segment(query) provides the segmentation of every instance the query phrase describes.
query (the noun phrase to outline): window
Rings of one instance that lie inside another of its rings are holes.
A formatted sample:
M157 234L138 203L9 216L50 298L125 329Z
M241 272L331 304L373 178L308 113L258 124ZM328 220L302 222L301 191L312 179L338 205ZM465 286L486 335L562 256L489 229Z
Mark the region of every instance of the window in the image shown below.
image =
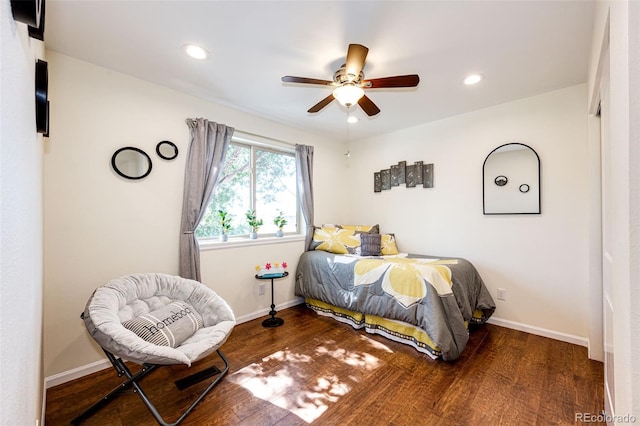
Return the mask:
M266 145L234 137L228 148L223 170L207 210L196 231L197 238L218 238L221 230L219 210L224 210L231 218L231 227L228 236L248 236L250 229L244 214L249 210L256 210L257 218L264 220L258 231L259 235L273 235L278 229L273 220L281 212L287 223L283 228L284 233L298 233L299 212L296 182L296 174L295 155L292 149L287 150L279 147Z

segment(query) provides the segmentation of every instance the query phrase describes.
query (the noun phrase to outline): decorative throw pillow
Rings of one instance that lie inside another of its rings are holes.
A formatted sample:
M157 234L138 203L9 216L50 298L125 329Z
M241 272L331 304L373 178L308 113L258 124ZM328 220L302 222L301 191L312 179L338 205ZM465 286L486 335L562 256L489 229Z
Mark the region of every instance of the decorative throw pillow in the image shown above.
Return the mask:
M398 248L397 250L396 242L394 234L381 234L381 253L384 257L384 255L394 255L399 253Z
M331 227L343 229L352 230L356 233L364 233L379 234L379 224L373 225L343 225L323 224L322 227Z
M360 240L355 237L355 231L334 227L324 227L314 229L313 241L311 245L313 249L325 251L337 254L347 254L359 246Z
M201 315L190 305L181 301L177 301L166 305L154 311L143 314L137 317L122 323L124 327L132 331L145 340L156 345L165 346L177 347L185 340L191 336L199 329L203 327L203 321Z
M374 234L364 233L359 235L361 242L358 255L359 254L362 256L379 256L381 253L381 234Z
M360 248L360 242L359 235L366 233L379 234L379 225L345 225L323 224L321 228L315 227L313 239L310 245L310 250L323 250L338 254L359 254ZM329 240L333 241L329 244L325 244Z

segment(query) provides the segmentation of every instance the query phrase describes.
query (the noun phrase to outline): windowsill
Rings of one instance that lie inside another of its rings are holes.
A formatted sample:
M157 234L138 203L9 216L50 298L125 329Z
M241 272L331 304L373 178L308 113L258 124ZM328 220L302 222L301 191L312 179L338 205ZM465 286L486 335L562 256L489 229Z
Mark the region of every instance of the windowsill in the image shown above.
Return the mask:
M293 235L286 235L282 237L268 236L260 236L256 239L251 239L247 237L230 237L227 242L222 242L216 239L206 239L198 240L200 250L203 251L252 246L277 244L301 241L305 241L305 236L301 234L297 234Z

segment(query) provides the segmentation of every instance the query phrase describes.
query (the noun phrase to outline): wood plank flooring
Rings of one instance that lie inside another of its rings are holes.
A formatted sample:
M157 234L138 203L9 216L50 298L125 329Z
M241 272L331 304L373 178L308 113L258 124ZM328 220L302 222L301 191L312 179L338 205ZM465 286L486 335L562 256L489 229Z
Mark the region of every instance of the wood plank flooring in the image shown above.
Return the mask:
M454 362L433 360L411 348L318 315L301 305L277 313L285 322L283 326L273 329L262 328L260 319L238 325L221 349L230 362L230 373L195 409L182 424L187 425L464 425L577 425L576 413L598 414L603 407L603 364L588 359L586 348L493 325L485 325L473 331L462 357ZM69 424L70 420L122 381L111 368L47 390L46 426ZM222 365L215 354L190 367L175 366L159 368L142 381L143 387L166 420L173 421L194 395L206 386L205 381L180 392L172 382L212 365ZM155 425L155 421L136 393L121 395L83 424L89 425Z

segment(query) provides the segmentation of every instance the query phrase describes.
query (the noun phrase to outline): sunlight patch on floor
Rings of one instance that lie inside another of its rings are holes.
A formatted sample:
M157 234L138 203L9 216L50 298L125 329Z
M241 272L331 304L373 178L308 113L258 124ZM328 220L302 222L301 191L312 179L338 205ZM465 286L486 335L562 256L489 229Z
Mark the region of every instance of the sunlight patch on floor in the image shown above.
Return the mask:
M393 353L394 351L386 345L380 342L363 335L358 337L360 338L360 339L365 341L374 348L376 349L385 351L389 353Z
M262 362L250 364L230 375L228 380L244 388L260 399L267 401L294 414L306 422L311 423L317 419L334 403L353 389L353 385L359 382L362 377L381 366L381 361L370 353L349 351L342 348L331 347L331 341L318 347L313 356L296 353L286 350L276 352L262 359ZM356 368L353 374L342 380L336 375L313 375L309 364L315 360L327 356Z
M260 364L251 364L246 367L233 374L230 378L232 382L240 385L251 392L255 396L261 399L268 401L287 391L295 381L289 374L286 368L267 373L264 372Z
M318 356L327 355L354 367L361 367L369 371L378 369L380 360L371 354L358 352L353 352L340 348L331 350L324 346L320 346L316 349L316 353Z
M294 354L287 350L284 351L279 351L274 353L267 357L263 358L263 361L266 362L273 360L299 363L302 362L309 363L314 360L308 355L300 354Z

